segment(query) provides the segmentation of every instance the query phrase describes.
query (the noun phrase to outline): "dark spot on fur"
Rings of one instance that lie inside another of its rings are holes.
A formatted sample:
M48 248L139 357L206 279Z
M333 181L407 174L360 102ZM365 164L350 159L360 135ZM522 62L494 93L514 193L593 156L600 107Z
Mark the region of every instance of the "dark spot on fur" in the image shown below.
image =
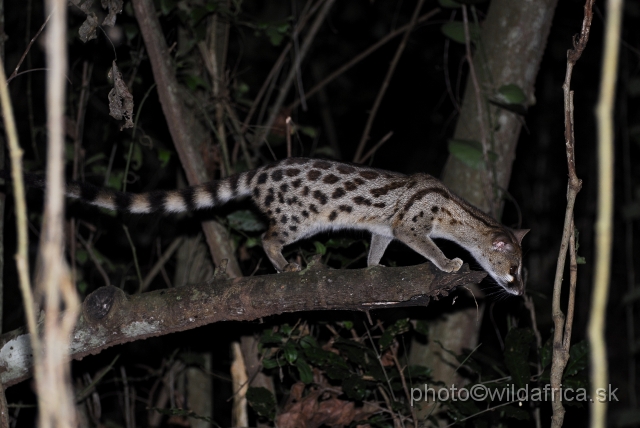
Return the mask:
M450 224L453 225L457 224L458 222L454 219L453 218L450 220Z
M289 233L285 231L283 231L282 234L284 237L288 237L289 235Z
M373 206L377 208L385 208L386 206L386 204L382 202L377 202L379 203L374 203Z
M266 173L262 172L258 177L257 183L260 184L264 184L266 181L268 177Z
M296 179L296 180L292 182L293 187L297 189L301 184L302 181L300 179Z
M308 218L309 216L309 215L308 211L304 210L303 209L302 213L301 213L303 217Z
M279 207L277 207L275 211L276 214L280 214L281 212L281 208Z
M310 170L307 175L308 179L312 181L316 181L321 175L322 174L320 171L316 170Z
M422 217L424 216L424 211L420 211L419 216Z
M430 190L428 189L422 189L412 195L407 202L404 207L404 210L407 211L418 201L428 194Z
M306 185L303 189L302 195L305 196L307 196L309 193L309 187L307 186Z
M340 211L346 212L348 213L352 212L352 207L347 205L341 205L338 207Z
M371 194L375 197L379 197L385 195L390 191L397 189L404 186L404 182L402 181L396 181L379 188L375 188L370 190Z
M288 217L286 215L282 215L281 220L280 218L280 222L283 224L286 224L288 221Z
M312 195L316 200L317 200L323 205L327 203L327 196L322 192L318 190L315 190Z
M361 196L357 196L353 198L354 203L355 203L358 205L362 205L371 206L372 204L370 200Z
M365 183L365 181L360 178L355 178L354 181L356 185L361 185Z
M331 212L329 216L329 221L334 221L337 217L338 215L336 211L335 210Z
M431 209L432 213L434 213L434 214L438 212L439 211L439 207L437 206L433 206Z
M278 232L277 231L273 231L271 234L271 237L274 238L278 236Z
M284 197L282 192L278 192L278 200L280 204L284 204L285 202Z
M291 205L295 203L298 203L298 199L295 195L294 197L286 199L286 201L287 205Z
M293 222L298 223L300 223L299 217L294 215L291 218Z
M245 174L245 182L248 187L257 173L259 171L256 169L248 171Z
M255 199L258 199L260 196L260 189L259 187L255 187L253 190L253 195Z
M274 200L274 196L272 194L268 194L265 198L264 203L267 207L271 205L271 204Z
M293 232L297 231L297 226L293 225L291 226L289 226L289 230L291 231L295 231Z
M294 168L289 168L285 170L285 174L289 177L293 177L298 175L300 173L300 169Z
M324 161L320 160L313 163L313 167L325 170L331 168L331 163Z
M340 180L337 176L333 174L329 174L323 178L323 182L327 184L334 184Z
M344 184L344 188L348 191L352 191L357 189L357 185L350 181L346 181Z
M278 181L282 180L283 176L283 171L280 169L276 169L278 170L273 171L271 175L271 177L274 181Z
M317 209L317 208L314 204L310 204L309 206L309 210L314 213L317 214L320 212Z
M337 171L342 174L350 174L355 172L356 170L355 168L347 165L341 164L340 163L337 167Z
M412 222L417 222L418 217L417 215L412 218Z
M368 180L372 180L378 178L380 174L374 171L366 170L364 171L360 171L359 175L364 178Z
M333 200L334 199L337 199L345 195L346 193L342 187L339 187L335 189L332 195Z
M288 184L285 183L280 186L280 190L283 192L287 192L289 187Z

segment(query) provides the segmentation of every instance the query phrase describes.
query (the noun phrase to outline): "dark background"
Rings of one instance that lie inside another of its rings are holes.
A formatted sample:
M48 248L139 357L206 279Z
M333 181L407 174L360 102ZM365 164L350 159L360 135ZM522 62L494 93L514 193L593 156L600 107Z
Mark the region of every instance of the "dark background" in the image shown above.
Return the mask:
M566 68L566 52L582 25L584 1L562 0L558 5L535 87L536 104L528 109L518 146L509 191L522 211L522 227L532 229L523 242L528 291L536 300L538 327L545 341L552 333L551 293L564 217L567 184L562 86ZM446 146L458 119L455 104L460 102L466 79L463 45L447 40L440 30L442 23L459 17L450 9L445 9L412 33L375 120L368 148L391 130L394 136L378 150L371 162L375 167L408 173L427 172L438 177L449 154ZM638 257L629 251L639 238L622 215L622 207L640 199L640 169L638 165L640 145L640 29L640 4L628 0L625 11L616 115L615 218L612 279L607 321L607 336L611 384L619 389L619 402L610 403L611 415L634 406L629 369L634 348L627 338L630 327L639 328L637 316L629 325L627 307L620 302L628 290L629 272L638 267ZM110 32L114 47L100 30L97 39L82 44L75 33L85 17L73 7L69 7L69 116L75 117L83 60L94 63L84 137L85 160L103 152L107 161L113 146L117 145L114 168L122 170L132 134L108 116L107 94L111 88L106 73L116 53L120 69L128 82L134 58L142 43L139 34L128 40L125 34L137 26L127 2L124 14L118 16L118 31ZM587 262L579 267L573 343L584 339L589 315L597 192L595 106L597 102L602 53L603 1L597 3L589 43L573 74L577 176L584 181L575 206L575 224L579 231L579 253ZM317 140L304 135L294 140L294 154L308 156L316 154L313 149L330 145L320 111L327 107L334 123L340 153L333 152L334 157L351 161L373 102L400 39L396 38L325 87L326 105L316 96L308 100L308 110L296 109L291 116L297 124L314 128L318 133ZM408 23L415 3L404 1L337 1L316 38L302 68L302 85L307 88L398 26ZM260 22L288 22L294 4L299 12L304 2L246 1L230 33L228 64L230 91L248 85L244 99L252 100L281 49L253 27ZM133 275L128 244L119 224L124 221L132 229L142 266L152 265L156 237L166 244L178 233L198 233L198 223L190 219L130 216L116 217L72 204L68 212L91 220L103 234L97 245L106 258L128 267L114 271L113 283L127 288ZM149 363L175 348L212 349L222 377L228 360L228 344L252 326L226 323L112 349L74 365L75 373L104 365L118 353L125 353L124 361ZM42 172L45 149L44 71L35 71L20 75L9 83L27 169ZM152 90L138 118L138 132L151 146L142 149L142 166L133 173L135 180L127 188L134 191L174 187L179 166L176 154L163 169L154 151L159 147L174 152L156 94ZM40 2L7 2L6 11L5 71L10 74L44 17ZM6 210L4 331L23 325L13 257L13 215ZM519 298L495 301L491 308L496 323L485 321L480 342L497 347L496 330L505 335L508 316L527 318ZM131 90L137 107L153 80L147 57L141 61ZM29 193L32 267L35 255L42 204L40 192ZM169 46L178 39L180 20L175 12L161 17ZM28 61L20 70L45 68L41 37L31 49ZM9 402L33 402L28 381L7 391ZM420 262L396 244L385 257L407 263ZM262 249L252 248L242 266L245 274L251 274ZM502 222L516 227L517 212L513 204L507 201ZM95 272L87 271L85 295L102 284ZM568 420L584 420L585 409L569 408ZM103 179L98 172L86 169L86 179L101 185ZM281 141L273 140L273 150L280 159L286 155ZM422 13L438 6L436 1L427 1ZM248 108L238 101L237 109L242 119ZM258 273L272 273L272 268L263 264ZM325 317L358 317L352 314L321 315ZM481 19L488 3L478 4ZM624 168L623 159L629 159L630 170ZM264 160L270 160L269 150L264 149ZM452 92L447 91L446 79L450 79ZM32 24L27 36L27 20Z

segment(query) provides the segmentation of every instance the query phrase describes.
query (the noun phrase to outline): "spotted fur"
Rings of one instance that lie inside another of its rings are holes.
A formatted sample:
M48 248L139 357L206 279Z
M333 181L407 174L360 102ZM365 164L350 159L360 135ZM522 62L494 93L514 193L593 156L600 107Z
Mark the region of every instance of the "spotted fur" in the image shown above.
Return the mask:
M237 198L250 198L261 213L269 219L269 227L263 236L263 248L277 271L300 269L293 263L288 263L282 254L283 246L324 231L347 229L371 231L372 239L368 260L368 265L377 265L389 243L394 239L399 240L434 263L439 268L448 272L457 271L463 263L460 259L449 260L431 239L438 238L452 240L468 250L488 273L509 293L518 295L523 293L521 240L527 231L507 228L452 193L438 180L426 174L404 175L357 165L351 165L325 160L292 158L224 179L179 190L132 194L76 183L68 185L68 196L108 209L141 214L154 212L177 213L215 207Z

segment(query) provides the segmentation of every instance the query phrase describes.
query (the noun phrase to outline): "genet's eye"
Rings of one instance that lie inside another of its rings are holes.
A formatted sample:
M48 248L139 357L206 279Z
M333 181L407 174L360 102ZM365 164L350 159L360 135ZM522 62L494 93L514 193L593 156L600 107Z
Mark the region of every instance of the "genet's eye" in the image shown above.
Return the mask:
M518 267L517 265L512 265L509 271L510 275L515 276L517 275Z

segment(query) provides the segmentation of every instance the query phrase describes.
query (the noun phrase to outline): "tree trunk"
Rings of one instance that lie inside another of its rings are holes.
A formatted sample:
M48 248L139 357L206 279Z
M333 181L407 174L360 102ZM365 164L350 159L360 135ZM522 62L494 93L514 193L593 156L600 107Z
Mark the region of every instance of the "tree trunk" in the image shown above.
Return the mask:
M482 30L482 45L474 57L474 64L483 98L484 118L478 114L475 89L472 80L468 78L460 115L454 135L454 139L477 140L481 132L481 120L484 120L484 127L491 148L498 156L494 166L496 185L506 190L509 183L515 151L522 124L521 119L515 114L488 104L487 100L503 85L514 84L523 89L529 106L535 102L534 84L548 36L557 0L544 0L533 2L515 2L511 0L492 0ZM465 349L472 349L476 346L484 304L477 309L475 304L465 305L459 300L451 310L431 324L429 337L436 339L448 350L458 354ZM443 181L453 191L487 213L490 207L483 188L484 171L471 168L450 155L443 172ZM426 345L413 342L410 357L411 364L419 364L432 368L435 379L450 385L461 382L455 371L459 363L438 344L431 341ZM422 418L431 410L423 409Z

